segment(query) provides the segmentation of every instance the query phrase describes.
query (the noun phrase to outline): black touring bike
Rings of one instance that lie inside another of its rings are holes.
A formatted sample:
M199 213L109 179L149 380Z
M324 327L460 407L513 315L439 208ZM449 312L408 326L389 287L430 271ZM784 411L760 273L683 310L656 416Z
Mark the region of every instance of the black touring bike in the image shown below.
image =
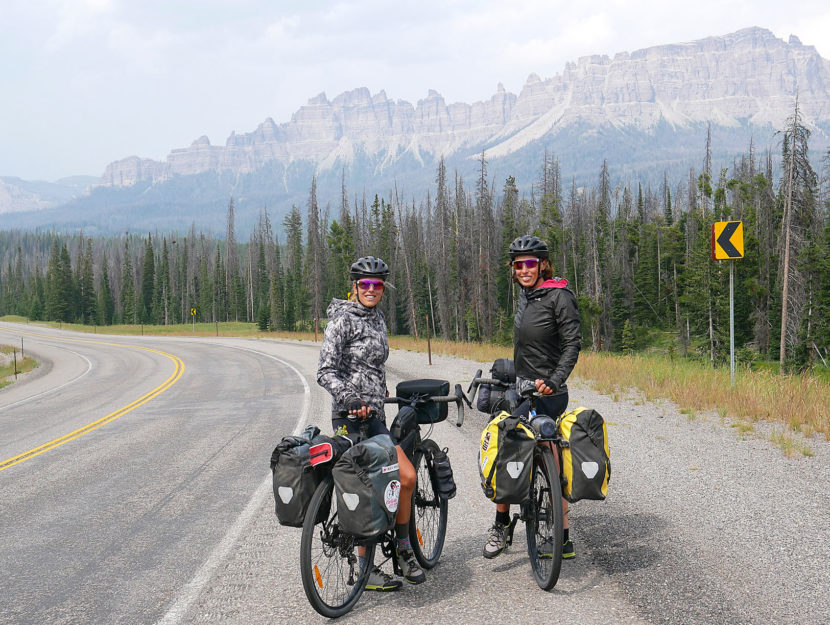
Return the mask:
M391 559L395 573L401 575L395 554L394 530L390 530L373 539L359 539L343 531L340 526L332 475L327 475L318 486L308 506L302 531L300 561L303 588L312 607L324 617L336 618L349 612L361 596L378 550L382 553L385 562ZM439 493L437 468L435 458L443 453L438 444L430 438L434 424L419 416L413 431L406 436L408 445L401 445L416 471L416 484L413 492L412 509L409 525L409 535L415 557L423 569L432 569L437 563L443 549L447 526L448 500ZM420 415L436 414L435 408L441 404L456 403L458 414L456 425L461 426L464 418L464 396L459 384L455 386L455 394L434 395L415 392L406 397L388 397L384 402L413 407ZM357 549L362 549L366 564L360 568ZM389 430L400 445L394 420ZM429 422L426 433L422 433L421 427ZM400 384L396 394L403 395ZM442 414L446 417L446 405ZM443 382L447 391L450 386Z
M539 587L547 591L555 586L559 578L562 557L564 516L562 501L561 467L557 467L556 458L553 452L554 445L561 448L563 444L555 418L535 413L536 400L544 396L538 393L532 384L517 390L515 385L498 379L482 378L480 369L472 381L468 391L473 401L480 385L485 384L504 393L504 400L496 410L497 414L502 408L513 414L523 398L529 400L531 409L528 417L521 417L521 422L533 430L537 443L534 449L530 492L529 499L520 505L520 513L514 513L507 531L507 545L512 544L513 532L518 520L525 521L528 554L534 577Z

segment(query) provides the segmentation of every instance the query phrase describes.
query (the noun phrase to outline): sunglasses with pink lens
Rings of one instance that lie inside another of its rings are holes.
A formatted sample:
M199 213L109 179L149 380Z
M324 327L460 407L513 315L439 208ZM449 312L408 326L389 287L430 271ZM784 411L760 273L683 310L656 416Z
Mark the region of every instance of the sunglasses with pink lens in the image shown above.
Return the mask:
M374 287L375 290L383 290L384 286L384 281L378 280L363 279L356 282L359 288L364 291L369 290Z
M531 259L521 260L517 260L513 261L513 266L516 270L520 270L523 268L532 269L536 267L539 263L538 259L533 258Z

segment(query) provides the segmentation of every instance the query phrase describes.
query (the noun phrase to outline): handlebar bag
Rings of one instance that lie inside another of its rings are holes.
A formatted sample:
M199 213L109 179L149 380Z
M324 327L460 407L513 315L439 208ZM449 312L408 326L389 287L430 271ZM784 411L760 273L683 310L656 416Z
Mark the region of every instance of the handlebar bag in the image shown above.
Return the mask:
M391 529L394 523L399 501L401 483L395 444L389 435L382 434L361 441L345 452L335 464L332 473L334 483L340 529L358 538L373 538Z
M522 503L529 497L531 484L533 453L536 442L534 432L522 423L518 417L513 417L507 411L502 411L488 423L482 433L478 461L482 488L486 497L496 503L511 504Z
M511 384L515 384L516 380L516 373L514 361L506 358L501 358L495 360L490 370L493 378Z
M450 385L448 381L435 379L419 379L401 382L396 387L396 396L400 398L410 398L417 395L425 397L434 396L449 396ZM419 424L428 424L444 421L448 415L448 404L444 402L428 402L423 405L415 406L417 417Z
M479 387L479 394L477 400L476 408L480 411L491 415L495 415L504 410L509 411L509 405L505 397L505 389L483 384ZM506 358L500 358L495 360L490 370L492 378L496 379L511 385L515 385L516 377L514 361Z
M560 444L564 477L566 481L562 493L568 501L575 502L582 499L601 500L606 499L611 474L610 451L605 421L596 410L580 407L562 415L558 420L559 430L562 440Z

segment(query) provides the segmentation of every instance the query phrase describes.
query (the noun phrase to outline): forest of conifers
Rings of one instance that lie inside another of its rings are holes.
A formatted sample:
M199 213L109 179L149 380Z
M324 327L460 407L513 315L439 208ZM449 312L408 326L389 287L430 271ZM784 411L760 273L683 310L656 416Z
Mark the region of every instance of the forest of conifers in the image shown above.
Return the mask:
M236 239L232 198L224 237L199 232L196 223L188 233L127 234L113 238L87 238L83 233L0 232L0 314L101 325L120 323L173 324L190 322L193 308L198 321L256 321L262 329L309 330L324 320L330 298L348 295L348 267L356 257L371 254L385 259L393 268L383 305L390 333L423 336L427 333L448 339L510 343L517 286L511 284L507 252L510 241L520 234L535 233L548 242L556 274L566 278L579 300L584 346L596 350L630 351L643 348L655 329L671 333L673 352L720 363L729 357L729 263L734 261L735 341L740 360L772 359L797 368L826 358L830 339L830 195L826 181L827 157L813 167L808 156L809 135L796 107L785 128L777 134L781 152L756 154L752 146L729 167L713 172L710 154L711 134L701 137L701 163L683 180L664 180L657 188L637 182L612 186L607 163L597 163L596 185L578 188L563 177L555 154L540 155L539 174L528 196L520 196L514 177L498 182L488 178L486 152L481 155L478 179L468 182L446 171L442 158L437 168L434 187L423 198L404 198L397 188L373 197L351 197L345 185L335 207L320 211L314 179L304 211L293 205L276 235L265 207L247 243ZM711 260L712 223L727 220L743 221L746 257L735 261Z

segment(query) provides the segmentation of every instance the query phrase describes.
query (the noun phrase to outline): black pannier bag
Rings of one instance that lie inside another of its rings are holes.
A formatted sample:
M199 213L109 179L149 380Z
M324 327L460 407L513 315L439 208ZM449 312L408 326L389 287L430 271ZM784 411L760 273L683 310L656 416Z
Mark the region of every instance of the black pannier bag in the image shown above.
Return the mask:
M448 381L435 379L417 379L399 383L396 388L396 396L402 398L410 398L416 395L425 397L432 396L449 396L450 385ZM424 405L416 407L417 420L419 424L428 424L444 421L448 415L448 404L444 402L430 402Z
M492 415L498 414L501 410L510 410L509 403L505 396L506 389L483 384L479 388L479 392L475 407L480 411ZM514 361L506 358L501 358L495 360L490 370L491 377L511 385L515 385L516 377Z
M311 465L309 451L311 440L319 434L319 428L311 425L298 436L288 436L283 438L272 453L270 464L275 502L275 511L281 525L296 527L302 526L306 509L321 478Z
M389 429L393 439L402 449L408 456L412 455L416 443L418 424L416 412L411 406L402 406L398 412Z
M319 429L311 425L301 435L284 437L274 450L270 461L275 502L275 511L281 526L302 527L306 510L318 485L331 471L336 459L352 444L346 437L332 438L318 433ZM322 443L328 443L332 446L329 460L313 466L309 450ZM327 514L327 510L320 513Z
M339 520L341 530L358 538L373 538L385 532L393 527L399 502L401 484L395 443L388 434L381 434L357 443L336 462L332 472Z
M439 496L444 500L448 500L456 496L456 487L450 462L447 452L447 448L442 449L434 452L432 457L437 483L435 487Z
M534 449L536 444L534 432L522 423L519 417L514 417L504 410L490 421L482 433L478 460L482 488L486 497L496 503L512 504L525 502L530 493Z
M610 453L606 423L601 415L596 410L579 407L560 416L557 422L562 440L561 445L561 454L564 482L562 495L572 503L583 499L604 500L607 495L611 472Z

